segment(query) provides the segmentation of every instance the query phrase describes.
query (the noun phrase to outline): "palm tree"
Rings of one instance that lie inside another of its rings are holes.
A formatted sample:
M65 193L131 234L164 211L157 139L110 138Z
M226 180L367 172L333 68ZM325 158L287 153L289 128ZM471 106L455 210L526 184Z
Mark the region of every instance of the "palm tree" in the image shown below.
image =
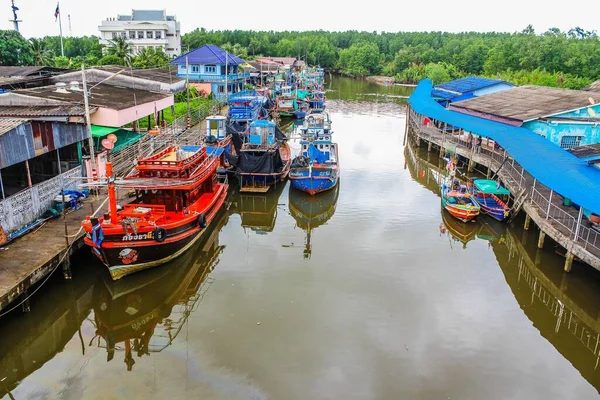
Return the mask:
M109 46L107 49L108 54L117 56L122 62L122 65L130 65L132 60L133 52L132 47L125 37L117 37L109 41Z
M38 66L46 66L52 64L53 59L53 55L52 51L47 48L45 43L42 39L31 38L29 41L34 60L34 64Z

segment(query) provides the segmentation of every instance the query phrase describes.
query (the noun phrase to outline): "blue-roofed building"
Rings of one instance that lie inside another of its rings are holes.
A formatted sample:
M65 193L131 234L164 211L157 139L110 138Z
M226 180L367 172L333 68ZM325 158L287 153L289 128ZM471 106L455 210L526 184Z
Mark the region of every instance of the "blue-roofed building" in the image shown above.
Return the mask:
M213 96L221 100L225 100L227 91L228 94L236 93L243 89L244 81L250 78L250 73L242 71L240 67L245 61L215 45L207 44L193 50L171 61L171 64L177 66L177 76L183 78L187 77L193 86L207 95L213 92ZM227 83L227 90L224 88Z
M506 81L501 80L477 77L471 76L439 84L435 86L431 94L438 102L444 106L456 101L464 100L509 89L516 86Z

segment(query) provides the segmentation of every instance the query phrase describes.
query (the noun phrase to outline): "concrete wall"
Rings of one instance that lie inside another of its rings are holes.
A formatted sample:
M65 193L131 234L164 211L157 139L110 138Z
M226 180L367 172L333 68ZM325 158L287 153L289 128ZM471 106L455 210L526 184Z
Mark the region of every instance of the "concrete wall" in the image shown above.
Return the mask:
M0 200L0 225L7 233L11 233L20 229L31 223L41 216L43 213L53 206L53 200L59 193L64 184L64 189L78 189L77 185L81 182L82 170L81 165L75 168L55 177L33 186L3 200Z
M560 146L563 141L563 136L573 136L580 137L579 145L584 145L600 143L600 123L581 121L543 121L537 120L524 123L524 127ZM553 118L566 118L581 119L594 118L590 115L589 108L594 109L596 116L600 115L600 104L577 110L554 115Z
M154 114L155 109L158 111L168 108L174 104L174 96L169 96L169 97L156 101L142 104L122 110L116 110L100 107L98 109L95 113L91 115L91 124L98 125L116 127L121 127L134 121Z

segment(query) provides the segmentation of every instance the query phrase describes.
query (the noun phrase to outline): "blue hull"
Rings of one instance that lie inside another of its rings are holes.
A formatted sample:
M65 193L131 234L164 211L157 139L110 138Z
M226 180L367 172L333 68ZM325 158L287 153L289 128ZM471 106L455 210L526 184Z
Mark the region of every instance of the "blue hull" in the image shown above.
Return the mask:
M500 204L491 197L486 197L474 196L481 209L481 212L486 214L499 221L503 221L508 218L510 209Z
M317 193L329 190L333 188L337 185L339 178L335 170L335 177L327 178L311 176L307 168L301 168L299 169L291 169L289 176L291 181L291 185L295 188L313 195Z

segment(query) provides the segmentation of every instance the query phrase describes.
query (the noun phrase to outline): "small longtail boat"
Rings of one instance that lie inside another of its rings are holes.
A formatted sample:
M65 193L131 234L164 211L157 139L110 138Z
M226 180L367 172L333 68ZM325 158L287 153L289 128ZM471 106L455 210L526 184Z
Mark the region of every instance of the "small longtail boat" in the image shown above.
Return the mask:
M507 197L510 195L510 191L500 185L498 181L483 179L474 179L469 186L469 190L473 195L480 206L481 212L486 214L499 221L504 221L510 216L510 208L499 196Z
M464 222L468 222L477 217L480 213L480 206L471 194L467 191L465 186L458 184L458 181L449 180L442 183L441 188L441 201L442 207L448 211L452 216Z
M228 185L217 181L218 158L208 154L204 146L171 146L147 158L138 160L135 170L125 178L117 181L112 173L112 163L106 164L109 205L109 212L100 218L88 217L81 223L86 232L85 244L91 247L92 251L108 268L113 280L144 269L160 265L181 255L198 240L222 207L226 199ZM116 195L116 186L135 191L135 200L118 210Z

